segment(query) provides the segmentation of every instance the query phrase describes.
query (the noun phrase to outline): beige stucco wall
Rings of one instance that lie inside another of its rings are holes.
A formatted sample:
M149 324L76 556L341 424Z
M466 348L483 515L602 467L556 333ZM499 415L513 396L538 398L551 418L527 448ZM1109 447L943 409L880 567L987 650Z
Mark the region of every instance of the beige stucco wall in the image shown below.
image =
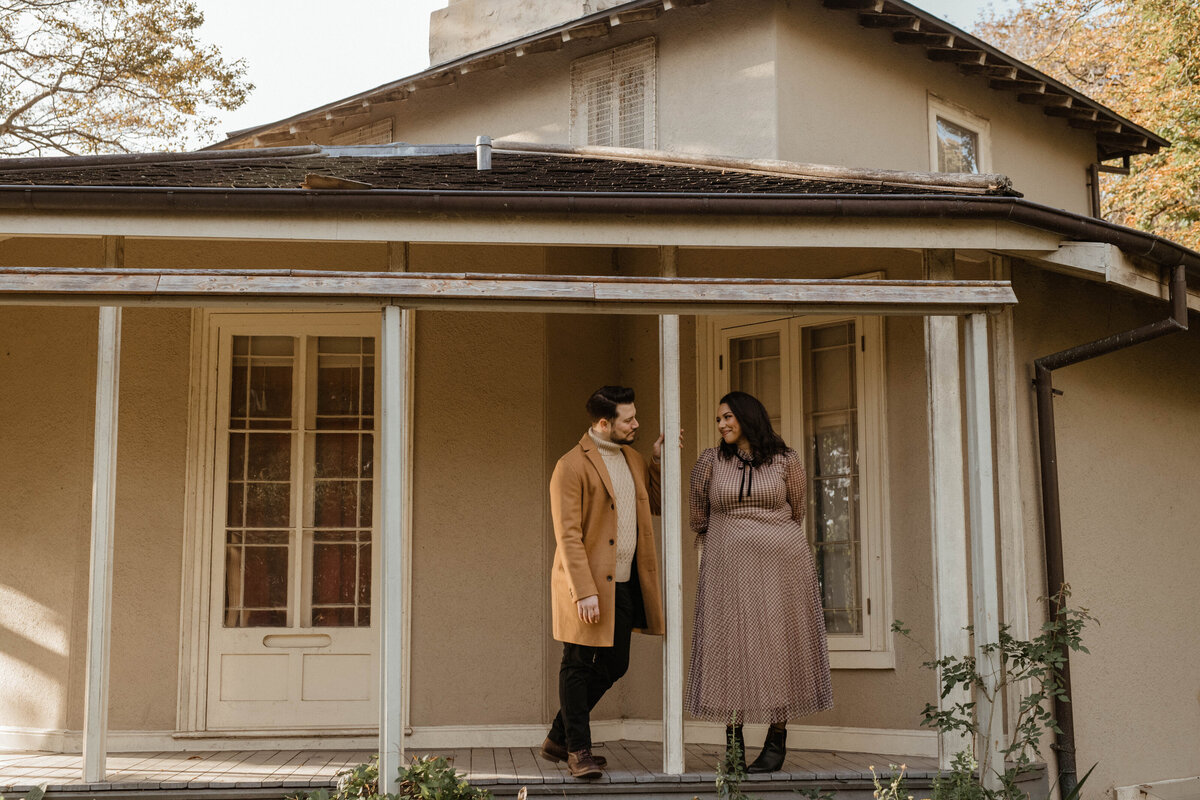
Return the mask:
M4 557L0 570L0 685L0 726L56 730L81 728L88 596L91 464L97 312L93 309L32 309L12 307L0 311L0 409L0 436L6 455L0 462L0 518ZM112 619L110 724L114 729L155 730L174 728L179 634L179 571L181 556L187 410L189 311L132 309L124 313L121 381L123 393L119 422L119 453Z
M75 610L86 602L94 368L97 312L93 309L41 309L6 307L0 310L0 437L5 454L0 459L0 579L0 687L0 727L63 729L83 698L77 681L83 666L84 630Z
M1200 503L1195 488L1196 463L1200 463L1200 334L1192 314L1192 330L1055 372L1053 385L1065 393L1054 400L1061 487L1065 574L1077 606L1088 608L1100 621L1083 634L1091 653L1072 656L1079 773L1098 763L1087 790L1091 795L1119 786L1200 774L1200 628L1194 611L1200 607L1200 540L1196 534ZM1163 305L1070 278L1018 267L1013 274L1021 304L1016 308L1018 364L1027 365L1036 357L1166 316ZM1041 547L1036 525L1028 545L1032 590L1040 593ZM1032 438L1023 437L1023 470L1037 470ZM1022 430L1031 430L1032 391L1023 406ZM1036 516L1037 496L1026 498Z

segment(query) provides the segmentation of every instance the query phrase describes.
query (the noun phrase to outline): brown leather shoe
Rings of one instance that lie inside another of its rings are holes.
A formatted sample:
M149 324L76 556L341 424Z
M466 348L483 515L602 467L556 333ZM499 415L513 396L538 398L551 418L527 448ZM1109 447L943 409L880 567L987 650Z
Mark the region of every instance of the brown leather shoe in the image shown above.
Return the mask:
M603 772L590 750L586 749L568 752L567 765L568 770L573 777L584 779L595 779L601 777Z
M547 760L556 763L568 760L568 752L565 746L556 743L547 737L542 744L540 751L540 755ZM598 766L603 769L608 762L604 756L593 754L593 758Z

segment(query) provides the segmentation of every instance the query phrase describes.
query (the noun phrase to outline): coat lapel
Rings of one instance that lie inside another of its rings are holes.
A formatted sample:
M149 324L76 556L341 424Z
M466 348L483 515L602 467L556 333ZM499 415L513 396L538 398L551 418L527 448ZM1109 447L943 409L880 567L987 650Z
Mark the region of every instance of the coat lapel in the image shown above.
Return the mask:
M609 473L597 446L589 432L585 432L580 441L580 445L586 456L596 469L610 498L615 499L615 494Z

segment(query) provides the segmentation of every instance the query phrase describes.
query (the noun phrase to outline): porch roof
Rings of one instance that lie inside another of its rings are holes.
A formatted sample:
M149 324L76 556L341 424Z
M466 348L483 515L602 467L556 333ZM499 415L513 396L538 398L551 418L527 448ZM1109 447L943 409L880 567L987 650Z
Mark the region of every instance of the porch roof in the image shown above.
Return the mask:
M646 151L629 151L521 146L519 150L495 149L490 169L478 169L475 145L416 146L401 143L380 146L267 148L256 150L13 159L0 162L0 187L120 187L247 190L259 189L448 191L521 193L536 192L569 192L578 194L851 195L954 195L1019 196L1006 176L920 173L764 162L737 161L718 157L689 159Z
M1181 264L1200 282L1200 254L1168 239L1084 215L1026 201L1005 176L901 172L613 148L575 147L496 141L490 171L476 168L474 145L390 145L346 147L303 147L0 160L0 234L15 236L94 236L591 245L597 246L958 248L1010 253L1057 268L1065 246L1073 242L1100 244L1167 269ZM1093 277L1093 265L1066 263L1064 268Z

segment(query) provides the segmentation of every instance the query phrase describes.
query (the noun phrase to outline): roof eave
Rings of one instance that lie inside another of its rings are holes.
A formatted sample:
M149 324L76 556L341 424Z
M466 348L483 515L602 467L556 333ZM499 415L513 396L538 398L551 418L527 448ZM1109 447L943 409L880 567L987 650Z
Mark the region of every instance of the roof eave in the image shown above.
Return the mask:
M94 211L227 212L234 211L380 211L445 214L677 214L781 216L785 217L951 219L1009 222L1047 231L1071 240L1110 243L1128 254L1167 267L1183 264L1194 279L1200 280L1200 254L1166 238L1018 198L947 195L840 195L659 193L442 190L373 189L353 190L34 186L0 185L0 212Z

